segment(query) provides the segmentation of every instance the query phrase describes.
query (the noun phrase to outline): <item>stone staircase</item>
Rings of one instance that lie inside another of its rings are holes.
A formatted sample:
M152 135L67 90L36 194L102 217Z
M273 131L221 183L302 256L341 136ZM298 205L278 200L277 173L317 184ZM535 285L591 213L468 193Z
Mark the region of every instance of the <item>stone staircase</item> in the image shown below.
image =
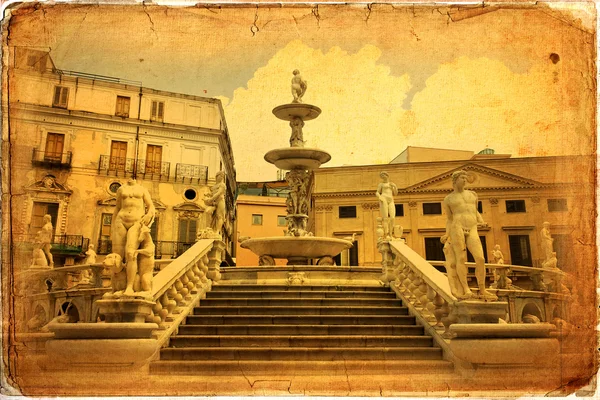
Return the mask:
M442 349L434 347L432 337L425 335L422 326L417 325L413 316L408 315L408 310L389 288L378 286L351 286L317 285L306 286L231 284L223 282L214 288L179 328L178 333L170 338L169 346L160 350L160 359L150 364L150 374L213 375L235 375L246 374L287 375L291 373L301 375L324 374L332 375L353 374L367 375L378 374L389 375L426 372L449 373L453 372L453 364L442 359Z

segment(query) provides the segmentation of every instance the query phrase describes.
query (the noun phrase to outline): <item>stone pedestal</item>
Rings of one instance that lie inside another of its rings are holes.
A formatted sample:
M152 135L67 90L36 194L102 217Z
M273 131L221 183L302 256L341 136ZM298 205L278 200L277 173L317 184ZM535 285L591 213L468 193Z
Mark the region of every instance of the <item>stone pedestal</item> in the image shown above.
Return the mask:
M152 308L155 304L155 302L149 300L138 298L120 298L116 299L108 299L98 300L97 304L99 308L99 314L104 315L107 323L144 323L146 319L152 312Z
M451 306L451 315L455 323L462 324L485 323L489 323L496 324L500 318L504 319L508 311L508 303L499 301L493 302L489 302L474 300L468 300L456 302Z

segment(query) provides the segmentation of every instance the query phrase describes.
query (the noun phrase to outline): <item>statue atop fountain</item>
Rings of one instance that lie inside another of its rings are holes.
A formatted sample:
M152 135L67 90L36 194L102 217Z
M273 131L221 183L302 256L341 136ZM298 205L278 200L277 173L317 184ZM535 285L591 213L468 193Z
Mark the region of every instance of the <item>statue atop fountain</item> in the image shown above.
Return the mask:
M353 246L351 242L341 239L315 237L308 229L311 172L330 160L331 156L323 150L305 147L304 131L305 122L315 119L321 114L321 109L313 105L303 103L303 97L307 88L306 82L301 76L299 70L293 70L292 91L293 99L291 103L281 105L273 109L273 114L280 120L288 121L291 128L290 147L271 150L264 157L267 162L274 164L277 168L290 171L285 176L291 190L286 201L287 217L287 229L284 237L260 238L248 239L241 242L241 247L249 249L259 256L259 265L275 265L274 258L283 258L288 260L288 264L299 265L308 264L310 259L317 259L319 265L333 265L333 258L343 250Z

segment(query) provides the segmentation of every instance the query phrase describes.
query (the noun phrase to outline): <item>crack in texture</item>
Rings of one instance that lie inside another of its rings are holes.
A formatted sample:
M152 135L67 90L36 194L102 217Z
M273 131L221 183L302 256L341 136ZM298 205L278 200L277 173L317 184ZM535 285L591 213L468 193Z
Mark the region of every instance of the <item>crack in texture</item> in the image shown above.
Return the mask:
M256 23L257 23L259 17L258 16L258 6L256 6L254 21L250 28L253 38L260 30Z
M157 39L158 37L158 36L156 32L154 23L150 15L147 10L147 5L146 7L145 1L142 1L142 5L144 13L146 14L150 22L150 29L154 34Z

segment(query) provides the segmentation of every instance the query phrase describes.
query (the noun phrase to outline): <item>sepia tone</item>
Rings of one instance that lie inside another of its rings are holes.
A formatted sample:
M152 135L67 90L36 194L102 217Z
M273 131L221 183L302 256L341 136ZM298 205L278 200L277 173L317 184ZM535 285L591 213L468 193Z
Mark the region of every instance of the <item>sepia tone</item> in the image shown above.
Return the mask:
M7 9L3 23L2 250L2 393L35 396L183 395L492 397L593 394L597 369L596 124L596 12L594 3L552 3L463 6L459 5L354 4L206 5L171 7L160 5L24 4Z

